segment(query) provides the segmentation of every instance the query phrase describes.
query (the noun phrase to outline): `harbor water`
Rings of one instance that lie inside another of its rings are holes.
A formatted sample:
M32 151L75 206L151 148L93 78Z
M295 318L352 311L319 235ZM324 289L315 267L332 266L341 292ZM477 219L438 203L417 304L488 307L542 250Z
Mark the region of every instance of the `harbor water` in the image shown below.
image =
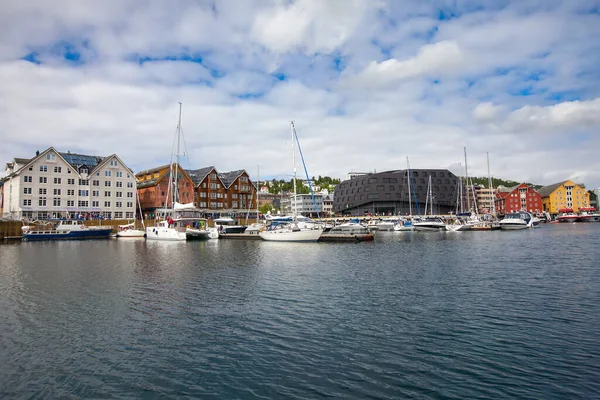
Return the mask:
M372 243L286 243L234 240L176 243L136 240L19 243L0 245L0 398L293 398L312 399L325 397L387 399L409 398L572 399L600 398L600 223L552 224L521 231L418 233L380 233Z

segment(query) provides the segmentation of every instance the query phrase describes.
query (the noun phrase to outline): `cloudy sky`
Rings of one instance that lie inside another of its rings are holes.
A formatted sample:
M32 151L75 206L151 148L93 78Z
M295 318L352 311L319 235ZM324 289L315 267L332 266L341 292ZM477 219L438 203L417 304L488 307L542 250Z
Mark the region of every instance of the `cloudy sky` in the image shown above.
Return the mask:
M405 168L407 155L413 168L448 168L464 162L463 147L467 148L470 175L487 175L486 152L490 153L491 175L502 178L548 184L567 179L583 182L589 187L600 187L600 1L574 0L469 1L355 0L247 0L241 1L159 0L51 0L4 2L0 16L0 164L18 157L30 157L52 145L59 150L98 155L117 154L135 171L169 163L177 125L178 101L183 103L183 131L188 156L181 163L192 168L214 165L219 170L246 169L254 178L259 165L261 178L290 177L292 166L289 121L294 120L310 175L326 175L342 178L350 171L380 171Z

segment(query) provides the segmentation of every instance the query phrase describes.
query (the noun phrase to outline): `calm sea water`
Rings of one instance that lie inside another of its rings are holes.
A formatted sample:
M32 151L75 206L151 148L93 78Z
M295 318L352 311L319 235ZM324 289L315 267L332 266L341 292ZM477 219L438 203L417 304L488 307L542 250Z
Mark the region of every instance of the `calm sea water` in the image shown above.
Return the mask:
M181 243L166 243L135 240L11 244L0 246L0 397L66 398L97 397L301 398L310 399L328 397L388 399L406 398L581 399L600 398L600 223L547 225L534 230L507 232L417 233L380 233L372 244L296 244L228 240Z

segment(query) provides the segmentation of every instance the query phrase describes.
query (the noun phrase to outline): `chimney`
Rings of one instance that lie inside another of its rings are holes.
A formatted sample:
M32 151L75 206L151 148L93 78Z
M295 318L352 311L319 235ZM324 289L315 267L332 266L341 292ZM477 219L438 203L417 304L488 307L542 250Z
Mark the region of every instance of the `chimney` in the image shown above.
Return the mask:
M36 156L39 156L39 150L36 150Z

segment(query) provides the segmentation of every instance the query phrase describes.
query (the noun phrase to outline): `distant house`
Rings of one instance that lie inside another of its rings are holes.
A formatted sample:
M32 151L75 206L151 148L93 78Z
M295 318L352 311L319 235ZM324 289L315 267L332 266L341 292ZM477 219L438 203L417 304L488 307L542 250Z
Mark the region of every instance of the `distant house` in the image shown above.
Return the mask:
M575 212L578 212L581 207L590 207L590 196L583 184L577 184L570 180L567 180L540 188L539 191L542 197L543 209L553 215L558 214L560 209L571 209Z
M16 158L6 164L6 176L4 180L4 190L2 214L4 218L17 219L25 218L36 219L63 217L101 217L109 219L133 218L136 209L135 200L135 178L133 173L116 154L106 157L60 152L51 147L42 152L38 152L32 159Z
M163 165L136 173L137 183L137 190L140 201L140 206L146 217L152 217L157 208L172 207L173 203L173 188L177 186L176 197L176 201L183 204L194 203L194 183L188 174L178 165L174 163L173 170L173 182L175 182L175 170L177 173L177 184L169 188L169 179L171 169L170 165Z
M542 198L539 192L532 187L524 183L522 183L509 188L503 186L499 186L496 195L495 205L497 213L504 214L522 210L536 213L542 211Z

